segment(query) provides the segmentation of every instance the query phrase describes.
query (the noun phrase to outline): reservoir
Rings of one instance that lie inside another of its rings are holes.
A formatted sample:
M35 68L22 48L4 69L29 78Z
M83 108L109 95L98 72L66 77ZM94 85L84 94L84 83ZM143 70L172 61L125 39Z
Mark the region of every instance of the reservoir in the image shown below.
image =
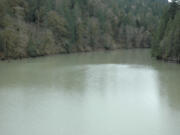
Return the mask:
M0 135L180 135L180 65L173 63L168 63L151 58L150 50L146 49L133 49L131 50L119 50L115 51L84 53L65 55L60 55L30 59L16 60L0 62Z

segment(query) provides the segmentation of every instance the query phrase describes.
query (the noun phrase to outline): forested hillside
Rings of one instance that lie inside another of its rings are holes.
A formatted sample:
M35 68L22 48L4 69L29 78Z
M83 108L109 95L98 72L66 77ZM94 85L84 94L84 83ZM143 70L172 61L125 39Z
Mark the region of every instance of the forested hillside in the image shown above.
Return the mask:
M158 59L162 59L170 61L175 61L180 62L180 2L178 1L173 1L170 6L166 11L163 16L161 20L161 22L157 31L155 35L154 34L154 39L153 43L152 52L153 56L157 57Z
M133 48L136 47L150 47L151 45L152 33L156 28L159 22L160 17L164 8L167 4L167 0L0 0L0 59L11 58L15 58L32 57L52 54L78 52L91 51L101 49ZM171 19L171 23L175 23L178 22L179 12Z

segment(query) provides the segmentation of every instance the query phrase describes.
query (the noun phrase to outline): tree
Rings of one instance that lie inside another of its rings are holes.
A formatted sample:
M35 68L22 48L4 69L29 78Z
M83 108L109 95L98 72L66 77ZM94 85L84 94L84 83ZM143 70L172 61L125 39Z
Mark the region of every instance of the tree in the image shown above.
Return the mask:
M175 60L179 62L180 62L180 9L178 3L175 1L173 1L163 17L161 21L161 23L158 30L155 35L153 48L152 49L152 54L158 58L161 58L167 60Z

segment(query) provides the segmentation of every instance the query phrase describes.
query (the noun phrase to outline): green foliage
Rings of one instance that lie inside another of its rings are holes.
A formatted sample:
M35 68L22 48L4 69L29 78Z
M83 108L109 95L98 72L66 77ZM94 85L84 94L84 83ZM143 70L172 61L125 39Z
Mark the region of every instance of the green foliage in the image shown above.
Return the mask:
M47 13L47 25L53 32L57 37L58 38L60 39L64 37L68 37L67 23L65 19L57 14L55 11L51 11Z
M30 35L30 39L28 43L27 50L28 55L32 57L47 55L55 53L55 42L52 32L49 30L42 30L37 33L35 35L33 30L32 32L31 30Z
M4 29L2 30L1 30L0 34L2 46L5 56L15 58L21 57L25 57L26 55L26 50L28 39L27 31L27 27L25 23L22 21L9 17L8 16L8 21L7 21Z
M4 53L8 57L14 57L14 58L31 56L32 57L57 53L67 53L81 51L89 51L99 49L108 49L140 47L151 47L150 41L152 36L152 31L154 31L159 23L158 19L160 18L162 10L167 4L167 0L100 0L0 0L0 52ZM163 24L159 35L166 34L163 30L167 27L168 23ZM173 9L168 12L172 15L176 13ZM173 33L170 35L178 35L178 32ZM178 40L174 40L175 44L179 42ZM175 14L172 18L176 18ZM167 17L169 20L169 15Z
M168 60L175 60L179 62L180 62L180 6L175 1L173 2L172 2L170 6L165 13L161 20L161 22L157 32L154 35L153 45L152 50L152 55L158 58Z
M3 38L1 32L0 33L0 52L1 54L4 50L3 49Z
M37 49L37 47L38 43L33 41L31 38L28 44L27 51L27 52L30 57L34 57L38 56Z

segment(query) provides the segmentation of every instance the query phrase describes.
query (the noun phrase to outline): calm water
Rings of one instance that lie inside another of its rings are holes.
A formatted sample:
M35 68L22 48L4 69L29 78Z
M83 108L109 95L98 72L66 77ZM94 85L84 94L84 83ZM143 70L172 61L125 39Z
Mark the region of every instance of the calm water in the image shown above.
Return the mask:
M121 51L103 52L99 52L83 54L77 54L56 56L33 59L27 59L20 61L0 62L0 135L180 135L180 65L162 62L151 59L149 50L119 50Z

